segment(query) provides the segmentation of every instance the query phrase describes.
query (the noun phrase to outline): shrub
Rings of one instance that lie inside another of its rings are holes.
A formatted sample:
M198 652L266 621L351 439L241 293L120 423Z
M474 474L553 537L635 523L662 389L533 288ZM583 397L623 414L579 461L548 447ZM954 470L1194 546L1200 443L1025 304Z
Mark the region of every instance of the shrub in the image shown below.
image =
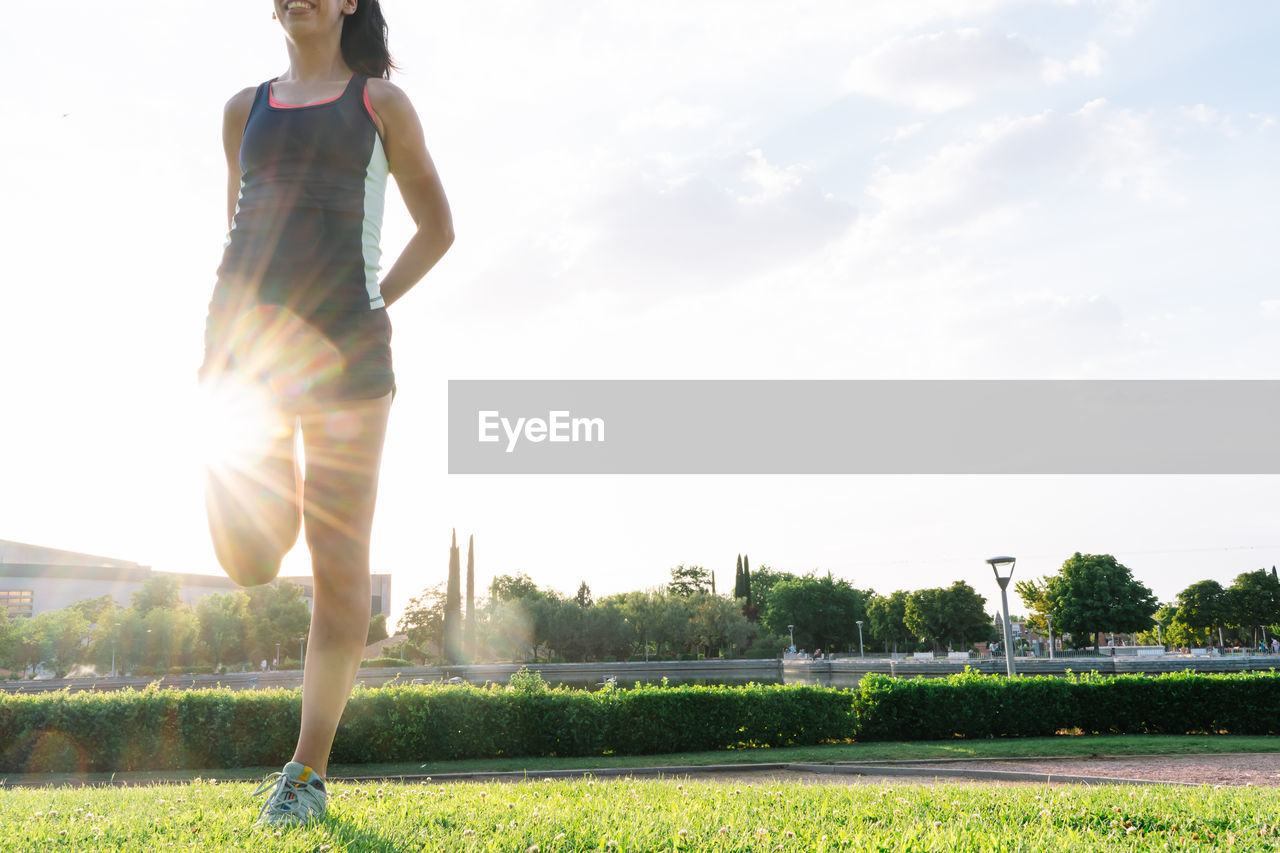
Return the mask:
M389 668L396 667L407 668L413 666L410 661L399 658L385 657L370 659L363 659L359 666L363 668L367 667L376 668Z

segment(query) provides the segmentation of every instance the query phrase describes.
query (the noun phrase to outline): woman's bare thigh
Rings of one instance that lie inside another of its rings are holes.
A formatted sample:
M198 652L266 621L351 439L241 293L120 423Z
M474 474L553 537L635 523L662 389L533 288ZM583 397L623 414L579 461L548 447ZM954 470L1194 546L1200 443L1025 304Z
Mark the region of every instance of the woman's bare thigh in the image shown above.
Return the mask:
M301 522L299 493L301 478L295 452L296 416L281 409L261 413L261 423L254 428L261 431L252 443L252 449L223 455L209 461L205 469L205 497L209 525L216 554L225 571L239 584L249 586L270 582L277 575L283 556L296 544Z
M312 552L318 583L322 567L332 563L344 566L355 563L351 571L367 573L368 547L375 505L382 451L392 394L380 398L336 403L321 410L300 414L305 460L305 478L303 488L303 510L307 540Z

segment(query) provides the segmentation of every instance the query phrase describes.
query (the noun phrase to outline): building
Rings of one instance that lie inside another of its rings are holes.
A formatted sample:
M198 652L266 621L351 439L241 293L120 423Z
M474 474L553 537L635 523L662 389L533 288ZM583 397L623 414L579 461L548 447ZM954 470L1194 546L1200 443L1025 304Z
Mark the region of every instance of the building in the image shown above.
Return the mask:
M203 598L212 594L230 592L240 588L226 576L158 571L134 562L49 548L0 539L0 605L11 618L30 617L42 612L61 609L77 601L112 595L119 606L129 606L133 594L152 576L171 576L181 580L181 599L192 608ZM381 613L389 616L391 574L371 574L371 616ZM275 582L290 581L302 587L304 601L311 607L313 595L313 579L310 575L281 577Z

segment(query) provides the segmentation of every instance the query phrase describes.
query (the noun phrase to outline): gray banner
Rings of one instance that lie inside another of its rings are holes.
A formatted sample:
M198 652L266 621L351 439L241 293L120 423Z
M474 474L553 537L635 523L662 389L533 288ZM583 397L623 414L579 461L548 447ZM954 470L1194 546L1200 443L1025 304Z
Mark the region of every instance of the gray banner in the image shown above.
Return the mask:
M1280 474L1277 427L1280 423L1280 381L1266 380L1024 380L450 380L449 385L449 474L746 474L750 475L995 474Z

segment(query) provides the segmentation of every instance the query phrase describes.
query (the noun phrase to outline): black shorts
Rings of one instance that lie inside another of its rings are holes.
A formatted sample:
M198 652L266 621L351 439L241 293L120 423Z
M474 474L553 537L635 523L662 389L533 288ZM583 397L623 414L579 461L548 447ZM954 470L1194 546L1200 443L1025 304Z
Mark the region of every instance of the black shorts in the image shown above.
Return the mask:
M390 346L392 329L385 307L362 312L316 313L302 319L281 306L255 305L232 316L224 312L211 312L206 332L205 362L200 371L201 378L220 370L232 376L264 386L283 409L300 411L342 401L373 399L396 393Z

